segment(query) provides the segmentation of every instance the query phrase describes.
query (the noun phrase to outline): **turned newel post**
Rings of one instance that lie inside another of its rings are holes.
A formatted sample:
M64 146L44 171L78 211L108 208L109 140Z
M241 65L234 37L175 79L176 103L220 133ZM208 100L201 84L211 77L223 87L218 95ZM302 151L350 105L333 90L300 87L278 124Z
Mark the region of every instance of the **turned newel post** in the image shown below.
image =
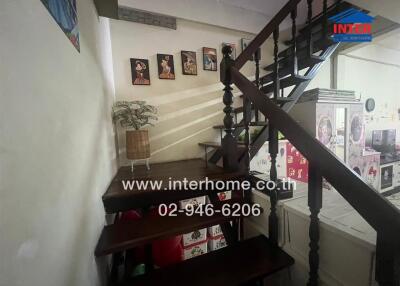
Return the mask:
M276 160L278 152L278 131L270 121L269 126L269 152L271 160L270 176L270 180L275 182L276 184L278 183L277 174ZM278 244L278 221L277 212L276 208L278 200L278 193L276 188L270 190L270 203L271 205L269 219L269 236L271 240L274 244ZM280 89L279 71L278 54L279 27L273 32L274 46L274 90L273 99L276 104Z
M309 245L309 280L307 284L309 286L317 286L319 282L318 270L319 268L319 240L320 236L319 225L319 218L318 216L322 206L322 176L319 168L310 162L309 165L308 197L308 204L310 211L310 217L309 236L310 240Z
M274 244L278 245L278 223L277 210L276 208L278 200L278 192L276 188L270 190L270 203L271 205L269 219L269 237ZM278 184L277 173L276 160L278 152L278 132L276 128L270 123L269 130L269 151L271 159L270 180Z
M223 165L225 169L232 170L237 170L239 167L237 155L237 142L236 138L232 134L234 129L233 110L232 106L233 102L233 97L231 83L232 85L231 67L235 66L234 65L234 61L231 57L232 49L230 46L225 46L222 48L223 58L220 65L220 81L224 84L224 88L223 103L225 104L225 108L223 110L225 114L224 119L224 123L225 135L222 141Z

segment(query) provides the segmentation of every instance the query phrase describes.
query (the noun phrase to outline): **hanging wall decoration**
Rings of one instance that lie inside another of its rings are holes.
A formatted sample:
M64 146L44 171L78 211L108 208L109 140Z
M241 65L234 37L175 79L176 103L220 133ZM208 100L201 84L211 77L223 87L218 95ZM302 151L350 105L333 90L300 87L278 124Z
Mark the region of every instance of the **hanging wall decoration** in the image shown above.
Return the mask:
M190 51L181 51L182 69L182 73L185 75L197 75L197 67L196 52Z
M242 38L241 41L241 46L242 52L244 51L251 42L251 41L250 39Z
M175 78L173 55L163 54L157 54L158 71L160 80L161 79L167 79L174 80Z
M236 59L236 44L228 43L222 43L222 47L229 46L231 47L232 51L231 55L232 59Z
M216 49L212 48L203 47L203 68L204 70L213 71L217 71L217 53Z
M251 42L252 40L244 38L242 38L241 41L241 52L243 52ZM257 50L259 54L259 61L261 58L261 50L259 47L258 50ZM254 61L254 54L250 60L253 61Z
M145 59L141 59L131 58L130 60L131 64L132 82L133 85L150 85L149 60Z
M76 4L76 0L41 0L41 1L47 9L57 23L78 51L80 51L79 30L77 13Z

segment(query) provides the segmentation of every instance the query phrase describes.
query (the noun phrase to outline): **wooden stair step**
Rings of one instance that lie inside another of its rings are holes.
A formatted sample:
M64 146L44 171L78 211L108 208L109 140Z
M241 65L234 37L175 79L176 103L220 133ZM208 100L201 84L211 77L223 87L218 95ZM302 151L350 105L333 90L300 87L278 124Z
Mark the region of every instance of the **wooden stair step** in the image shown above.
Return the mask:
M268 124L264 121L259 121L257 122L251 122L250 121L249 126L265 126ZM217 125L212 127L215 129L225 129L225 126L223 125ZM234 128L240 127L244 127L244 123L240 123L242 124L236 124L235 123Z
M354 8L356 7L352 4L344 1L341 1L329 7L328 6L327 17L328 18L350 8ZM312 32L314 33L319 31L322 29L322 25L324 18L322 12L314 17L313 18L311 23L312 27ZM299 30L300 35L301 34L307 34L308 32L308 28L306 24L304 27ZM368 12L369 11L363 10L364 12ZM328 30L329 32L329 27Z
M322 38L316 39L313 38L313 53L315 53L321 50L325 49L334 44L335 44L332 39L328 38L326 39ZM298 44L298 53L308 53L307 46L308 48L308 43L306 39ZM290 47L278 53L278 58L283 58L288 57L292 55L293 49Z
M289 87L295 85L296 85L302 82L309 80L309 78L305 76L298 75L292 76L293 75L280 79L280 89ZM270 84L265 86L261 89L263 93L267 94L273 92L274 90L274 84L272 83Z
M289 182L284 182L280 179L278 177L277 190L277 196L278 200L282 200L290 198L294 197L293 196L294 187L293 185L288 183ZM257 188L257 182L262 181L263 181L266 186L266 183L270 181L270 177L269 174L264 174L260 172L256 171L251 171L248 177L250 182L252 185L252 187ZM258 191L270 196L271 190L267 189L268 188L262 189L258 189Z
M277 103L279 104L283 104L288 102L292 102L294 99L290 97L278 97L277 99ZM273 100L273 94L270 95L272 96L268 97L272 100Z
M183 213L176 212L177 216L150 216L139 219L135 221L121 222L104 227L97 245L95 252L95 256L101 256L130 249L142 245L153 242L153 241L191 232L196 230L230 221L232 217L224 216L220 213L210 216L202 215L204 216L196 215L188 216ZM238 199L231 199L222 203L226 204L243 203L243 201ZM214 211L218 208L214 206Z
M198 143L199 146L206 147L217 148L221 148L221 143L219 142L202 142Z
M244 109L243 106L241 106L233 108L233 113L237 114L242 113ZM255 107L251 106L251 110L254 110L254 108ZM241 99L243 96L244 95L240 95Z
M294 264L294 259L278 247L274 245L264 236L258 236L209 253L163 268L154 271L148 274L136 277L129 281L122 284L124 286L158 286L162 285L185 286L236 286L268 276Z
M220 142L201 142L197 144L199 145L199 146L215 148L222 148L222 146ZM238 148L241 149L245 147L243 142L239 141L237 142L238 144Z
M311 67L314 65L324 61L324 58L319 56L314 55L308 56L310 55L305 55L304 57L300 58L298 58L298 69L301 70L305 68ZM282 77L289 75L293 70L293 58L291 57L287 57L280 60L279 61L279 76ZM262 79L265 83L273 80L274 76L275 73L271 73L262 77ZM263 68L265 69L263 70L269 71L273 71L274 69L274 65L273 63Z
M130 172L130 167L121 167L102 198L106 213L113 213L163 203L169 203L198 196L202 196L208 194L204 190L198 189L180 189L177 187L170 186L169 181L195 181L199 182L204 181L206 177L210 180L240 180L245 174L243 170L233 171L228 171L213 165L205 166L204 160L200 159L191 159L165 163L152 164L150 170L147 170L145 166L135 166L134 173ZM136 184L132 190L124 190L123 181L129 181L134 180L138 182L149 182L146 189L138 189ZM161 182L159 186L155 186L153 182ZM209 194L214 190L208 190Z
M324 18L321 10L321 13L315 16L311 22L313 38L320 38L322 35L323 24ZM341 1L343 2L333 5L328 8L327 18L335 15L345 10L351 8L355 6L347 2ZM306 23L303 27L298 30L299 35L295 38L298 44L308 38L309 28ZM328 19L327 27L328 35L331 34L333 25ZM290 40L284 41L285 45L292 45L293 41L291 38ZM368 13L367 9L362 11Z

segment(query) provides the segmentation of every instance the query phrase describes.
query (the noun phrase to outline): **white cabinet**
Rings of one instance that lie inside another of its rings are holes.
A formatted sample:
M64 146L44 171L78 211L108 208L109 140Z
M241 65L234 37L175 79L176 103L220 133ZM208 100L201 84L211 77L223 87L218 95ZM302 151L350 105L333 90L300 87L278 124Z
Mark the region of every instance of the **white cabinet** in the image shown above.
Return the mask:
M400 185L400 162L396 162L394 165L394 187L399 187Z
M296 120L329 149L345 162L349 162L355 158L361 156L365 145L363 114L363 104L355 98L354 92L350 91L345 91L325 89L313 89L304 93L299 103L290 111L290 115Z
M379 190L380 169L379 171L380 159L380 153L365 151L365 132L363 114L363 103L355 98L354 92L350 91L345 91L325 89L314 89L304 93L299 103L290 111L290 115L304 127L314 136L337 156L362 177L368 184ZM329 184L324 184L325 187L329 188Z

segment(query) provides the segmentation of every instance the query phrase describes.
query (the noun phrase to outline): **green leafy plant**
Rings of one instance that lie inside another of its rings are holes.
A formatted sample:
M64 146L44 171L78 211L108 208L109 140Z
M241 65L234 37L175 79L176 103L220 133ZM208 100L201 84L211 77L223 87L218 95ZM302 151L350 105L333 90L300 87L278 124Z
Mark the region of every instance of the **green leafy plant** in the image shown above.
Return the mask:
M120 123L121 127L128 129L133 129L138 130L147 125L154 126L151 122L153 120L157 120L157 108L151 105L147 105L145 101L118 101L113 105L112 112L112 118L114 123Z

